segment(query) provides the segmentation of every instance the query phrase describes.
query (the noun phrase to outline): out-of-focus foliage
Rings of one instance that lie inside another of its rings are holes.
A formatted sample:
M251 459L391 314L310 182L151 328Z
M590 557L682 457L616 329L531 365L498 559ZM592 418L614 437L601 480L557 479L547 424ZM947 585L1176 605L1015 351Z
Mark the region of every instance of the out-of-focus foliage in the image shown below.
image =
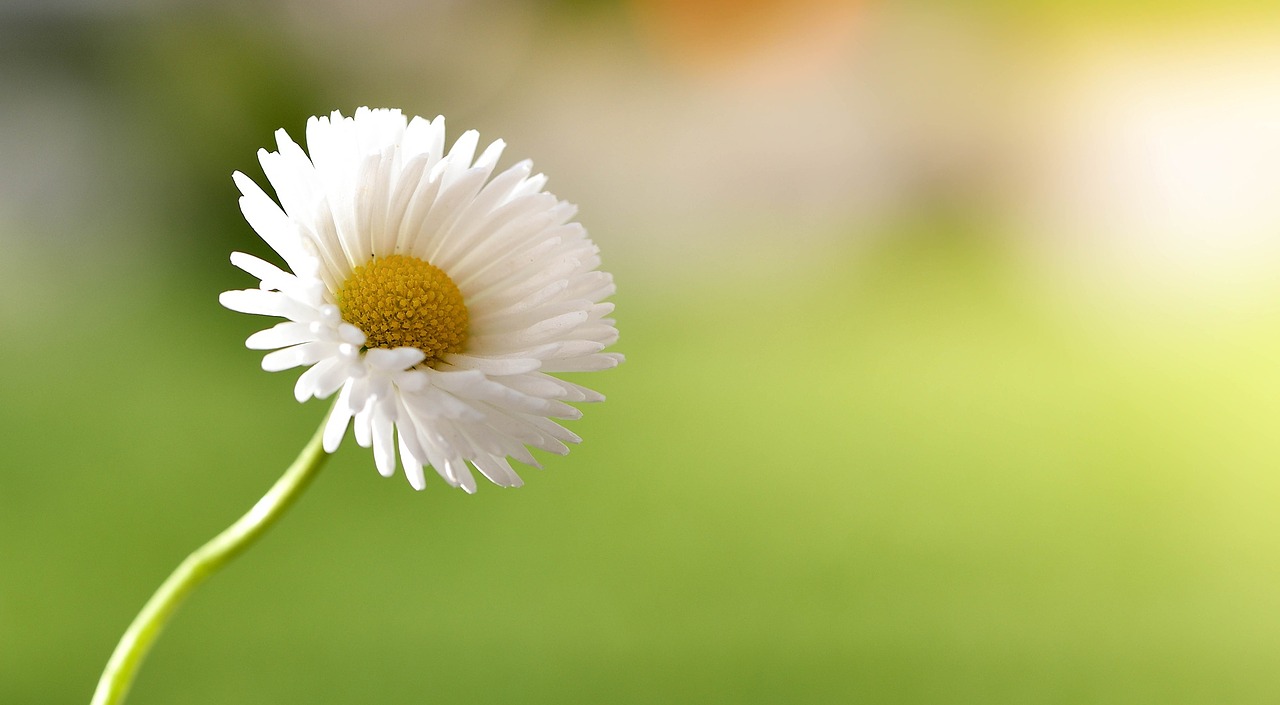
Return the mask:
M1268 25L1254 20L1224 31L1255 54L1221 56L1195 33L1155 37L1144 17L1163 13L1187 26L1208 4L788 3L768 42L721 41L722 54L686 53L690 6L664 3L375 3L356 13L340 2L105 7L68 1L8 9L0 19L0 281L0 611L0 703L84 702L122 629L173 565L253 504L307 439L325 408L292 401L293 373L265 374L241 341L262 323L217 307L217 292L248 285L225 258L232 249L268 254L237 214L231 170L258 175L254 154L282 126L299 139L307 115L375 103L449 117L451 135L474 126L550 173L552 191L577 203L617 280L623 366L589 379L610 398L571 426L586 442L512 491L486 486L470 497L434 481L423 494L377 476L368 453L348 442L282 525L186 603L142 670L130 703L213 702L1270 703L1280 686L1271 657L1280 649L1279 380L1280 300L1266 191L1280 181L1268 165Z

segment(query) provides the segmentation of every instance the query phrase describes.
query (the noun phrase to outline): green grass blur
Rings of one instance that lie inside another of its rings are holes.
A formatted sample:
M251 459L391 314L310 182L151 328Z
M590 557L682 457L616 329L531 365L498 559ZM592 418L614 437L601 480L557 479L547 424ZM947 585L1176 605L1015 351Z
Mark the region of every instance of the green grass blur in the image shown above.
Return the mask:
M295 509L260 544L201 588L179 613L140 672L130 703L711 702L766 703L1267 703L1280 689L1273 663L1280 646L1277 438L1269 423L1280 416L1280 315L1262 314L1204 335L1174 327L1103 328L1073 321L1031 294L999 252L943 223L930 223L877 248L799 272L749 264L691 279L622 279L617 302L626 365L585 379L610 397L572 426L586 442L512 491L485 485L472 497L434 481L423 494L377 476L368 453L348 441ZM0 479L0 703L85 702L120 632L172 566L251 505L302 446L325 409L291 401L292 373L266 374L240 342L259 322L217 308L216 292L241 282L229 265L213 264L193 278L126 260L92 266L48 260L18 294L29 318L0 350L4 469Z

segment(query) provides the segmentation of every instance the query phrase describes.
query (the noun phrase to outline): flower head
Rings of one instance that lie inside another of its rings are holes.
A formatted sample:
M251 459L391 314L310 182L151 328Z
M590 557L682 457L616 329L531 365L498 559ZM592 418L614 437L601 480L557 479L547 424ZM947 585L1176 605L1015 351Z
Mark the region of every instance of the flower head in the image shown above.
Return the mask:
M279 200L278 204L244 173L234 173L242 211L252 227L283 260L287 270L245 253L232 253L231 262L260 280L260 288L223 292L219 301L232 310L288 319L247 339L247 347L269 351L261 365L270 372L306 365L294 388L298 401L339 395L325 430L324 450L334 452L351 424L358 445L373 448L376 467L385 477L394 474L398 458L413 488L425 487L424 466L431 465L449 484L473 493L477 485L468 463L498 486L522 484L508 458L537 467L529 447L562 454L581 439L555 421L582 415L570 402L602 401L602 395L548 373L601 370L618 365L623 356L603 350L618 339L607 298L615 291L611 275L599 270L598 249L573 217L577 208L543 191L546 180L526 160L492 176L505 143L497 140L475 157L479 135L468 130L445 152L444 118L407 120L399 110L359 108L353 117L312 117L306 125L307 154L282 130L277 131L277 152L259 151L260 162Z

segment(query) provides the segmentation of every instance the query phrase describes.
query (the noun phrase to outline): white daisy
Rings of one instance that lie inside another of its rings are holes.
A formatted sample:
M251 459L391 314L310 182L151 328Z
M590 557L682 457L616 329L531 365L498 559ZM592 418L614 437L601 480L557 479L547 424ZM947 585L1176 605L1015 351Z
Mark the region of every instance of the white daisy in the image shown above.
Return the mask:
M498 486L522 485L507 458L538 466L527 447L563 454L580 439L552 419L577 419L582 413L566 402L602 401L602 395L547 373L599 370L619 365L622 355L602 351L618 338L607 297L615 291L611 275L599 270L598 250L579 223L570 221L577 208L543 191L546 179L525 160L490 179L505 143L496 141L474 158L479 134L469 130L445 153L444 118L408 120L397 110L359 108L353 117L312 117L306 127L309 156L282 129L276 133L278 151L258 153L279 205L243 173L235 173L242 211L252 227L285 262L289 272L248 254L233 252L231 262L261 280L260 288L222 293L220 302L232 310L289 319L247 338L248 348L270 350L261 363L268 372L309 365L294 387L298 401L340 394L323 435L325 451L334 452L352 423L357 444L372 448L379 473L391 477L399 459L413 488L425 488L424 465L432 466L449 484L473 493L477 486L467 461Z

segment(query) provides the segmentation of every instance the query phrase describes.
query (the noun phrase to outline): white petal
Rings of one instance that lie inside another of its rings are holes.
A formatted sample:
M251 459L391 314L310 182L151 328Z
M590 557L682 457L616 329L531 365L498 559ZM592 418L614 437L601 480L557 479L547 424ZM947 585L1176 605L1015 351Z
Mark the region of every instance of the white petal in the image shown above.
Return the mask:
M332 389L326 393L322 393L321 381L327 375L331 375L334 370L341 367L340 361L332 358L322 360L302 373L295 384L295 397L298 402L303 402L312 397L321 398L332 393Z
M598 371L615 367L624 362L624 357L617 353L603 353L599 354L564 360L549 360L543 364L543 372L581 372Z
M437 419L442 418L458 421L480 421L485 417L474 405L465 401L454 394L437 387L432 387L415 394L401 396L404 403L412 409L415 417L426 423L430 423Z
M372 254L381 257L395 253L402 227L414 201L414 197L426 176L429 160L427 154L418 154L413 156L405 166L397 181L394 191L390 195L383 231L375 242L375 248Z
M420 223L416 243L411 246L409 252L419 258L428 261L434 261L453 222L458 218L466 204L470 201L484 184L486 174L480 171L468 170L455 180L441 179L439 192L425 217Z
M386 410L388 405L379 405L372 419L371 431L372 433L375 465L380 474L385 477L390 477L395 474L396 466L396 447L394 437L394 424Z
M425 357L425 353L419 349L408 347L402 347L394 349L372 348L366 352L366 361L374 369L388 372L404 370L420 363Z
M339 446L353 413L344 400L349 397L350 383L348 383L339 395L339 399L332 409L326 423L322 441L324 450L328 453L334 453Z
M406 477L413 488L420 491L426 488L425 476L423 470L423 463L417 459L413 452L409 449L405 441L405 431L398 427L399 447L401 462L404 467Z
M508 461L503 457L486 454L482 454L472 459L474 466L490 481L500 486L507 487L517 487L522 486L523 482L519 476L511 467Z
M245 342L246 348L258 350L270 350L318 340L310 324L291 321L285 321L269 329L252 334Z
M293 267L305 254L298 241L296 226L272 199L254 182L241 172L234 172L233 178L243 195L239 200L241 210L247 221L264 241Z
M370 448L373 442L372 429L372 422L373 410L377 403L376 400L371 400L353 419L352 427L357 444L363 448Z
M299 310L299 305L286 295L279 292L266 291L259 289L237 290L223 292L219 297L219 302L226 308L243 313L287 317L295 319L305 318L305 313Z
M274 351L269 353L263 357L262 364L263 369L270 372L281 371L299 366L313 364L324 358L328 346L321 343L304 343L295 346Z
M468 347L481 354L501 354L505 352L516 351L551 340L562 335L574 327L586 321L589 314L584 311L574 311L539 321L523 329L510 332L499 332L491 334L474 336L468 343Z
M274 265L252 255L240 252L233 252L230 257L231 263L246 272L258 278L263 284L262 288L272 289L279 288L279 284L294 280L294 276L285 272Z
M444 116L437 116L435 120L429 121L420 117L415 117L411 120L406 128L404 138L404 150L407 157L425 156L429 166L439 161L443 154L445 138L444 126L445 122Z
M471 166L475 150L478 146L479 134L474 130L468 130L461 135L450 149L446 159L447 165L446 170L443 176L446 183L458 177Z
M458 354L445 355L445 361L450 365L459 370L477 370L489 375L499 376L520 374L537 370L542 365L541 360L534 358L508 358L486 357Z

